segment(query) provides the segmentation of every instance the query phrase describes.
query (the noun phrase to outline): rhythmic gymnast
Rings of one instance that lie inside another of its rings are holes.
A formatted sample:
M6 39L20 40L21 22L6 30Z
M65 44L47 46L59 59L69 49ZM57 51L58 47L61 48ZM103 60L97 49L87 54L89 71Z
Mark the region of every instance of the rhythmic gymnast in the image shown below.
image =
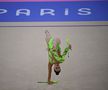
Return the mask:
M46 41L48 48L48 60L49 58L48 67L48 84L53 84L57 82L58 81L53 81L51 80L52 66L54 67L54 71L56 75L60 75L59 74L61 71L60 63L63 63L65 60L66 55L68 54L69 50L71 50L71 44L68 44L68 45L64 50L63 54L61 54L61 47L60 49L61 40L58 38L54 38L53 35L52 37L48 31L45 31L46 37Z

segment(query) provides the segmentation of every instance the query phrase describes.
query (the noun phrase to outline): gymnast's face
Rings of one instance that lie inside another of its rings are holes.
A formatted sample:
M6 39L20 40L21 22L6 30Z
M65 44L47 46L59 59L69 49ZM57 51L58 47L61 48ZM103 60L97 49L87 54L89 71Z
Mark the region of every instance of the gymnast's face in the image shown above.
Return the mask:
M56 75L60 75L59 74L61 70L59 63L55 64L54 65L54 71Z

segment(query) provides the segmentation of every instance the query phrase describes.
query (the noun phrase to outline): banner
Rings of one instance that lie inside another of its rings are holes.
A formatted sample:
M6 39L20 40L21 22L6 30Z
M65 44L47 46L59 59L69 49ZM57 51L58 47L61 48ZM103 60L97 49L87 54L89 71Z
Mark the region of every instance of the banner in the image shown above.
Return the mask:
M65 22L70 21L68 22L75 21L108 21L108 1L77 1L71 2L67 1L69 2L0 2L0 22Z

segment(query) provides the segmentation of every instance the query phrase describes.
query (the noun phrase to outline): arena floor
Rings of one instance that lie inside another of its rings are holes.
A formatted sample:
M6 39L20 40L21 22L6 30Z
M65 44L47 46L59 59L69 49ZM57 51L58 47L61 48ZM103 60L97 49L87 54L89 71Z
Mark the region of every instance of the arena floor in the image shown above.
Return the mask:
M27 22L29 23L0 23L0 90L108 90L108 22L78 22L56 23L33 23ZM36 82L42 81L46 81L47 79L47 71L48 73L47 67L48 61L47 48L45 40L45 35L44 31L48 29L50 33L55 36L60 37L62 42L61 44L62 50L66 46L66 42L65 41L68 36L72 45L72 51L70 51L70 56L69 58L67 57L65 62L62 65L61 63L62 71L59 76L56 76L53 71L52 75L52 79L55 80L59 80L59 84L49 85L45 83L38 83Z

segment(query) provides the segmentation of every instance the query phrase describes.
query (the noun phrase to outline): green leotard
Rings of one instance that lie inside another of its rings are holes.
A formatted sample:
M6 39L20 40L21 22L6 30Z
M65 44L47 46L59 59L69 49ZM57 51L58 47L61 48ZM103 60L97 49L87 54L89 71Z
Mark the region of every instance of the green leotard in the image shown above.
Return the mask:
M56 63L56 61L60 63L63 63L65 60L65 58L69 50L69 47L66 47L64 50L63 54L62 55L58 55L58 51L61 51L60 44L57 44L56 49L53 49L53 45L54 39L52 36L48 43L48 52L49 60L50 64L52 64ZM55 60L52 60L52 56L54 59Z

